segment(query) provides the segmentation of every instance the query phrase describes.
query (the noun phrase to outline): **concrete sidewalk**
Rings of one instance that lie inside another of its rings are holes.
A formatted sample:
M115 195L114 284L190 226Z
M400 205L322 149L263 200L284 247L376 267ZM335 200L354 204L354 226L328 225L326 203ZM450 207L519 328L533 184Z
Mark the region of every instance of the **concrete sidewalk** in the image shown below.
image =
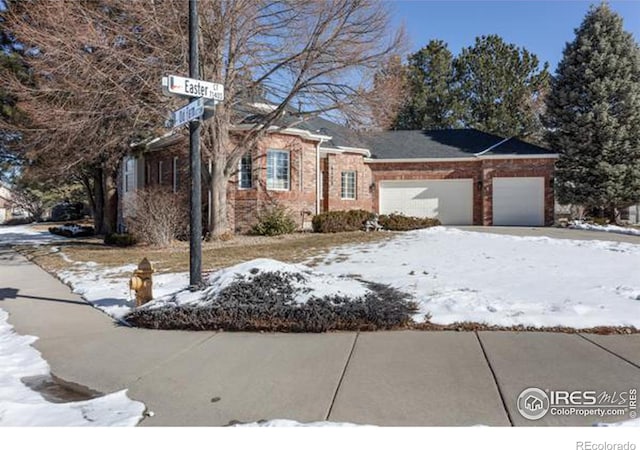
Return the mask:
M120 326L70 292L68 287L12 251L0 248L0 307L10 313L9 320L18 333L40 336L35 344L58 377L105 393L128 388L130 397L144 402L155 415L142 421L141 426L219 425L282 418L304 422L328 420L381 425L423 426L428 425L591 425L595 422L624 420L628 417L607 418L548 415L536 422L523 418L516 409L517 396L526 387L619 391L640 387L640 336L587 336L551 333L473 332L426 332L408 331L365 333L286 334L187 332L133 329Z

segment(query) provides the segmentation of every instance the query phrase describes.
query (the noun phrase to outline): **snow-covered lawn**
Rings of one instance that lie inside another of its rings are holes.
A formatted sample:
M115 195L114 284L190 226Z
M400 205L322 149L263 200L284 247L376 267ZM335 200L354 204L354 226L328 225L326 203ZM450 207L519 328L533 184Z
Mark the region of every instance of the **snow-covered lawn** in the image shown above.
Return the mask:
M130 400L125 390L90 400L65 403L50 403L40 394L26 386L20 379L33 376L45 376L49 374L49 365L31 345L38 338L18 335L7 322L8 314L0 308L0 427L5 426L135 426L142 417L145 408L142 403Z
M640 236L640 229L628 227L623 227L615 225L603 225L591 224L578 221L573 221L569 226L569 228L583 230L605 232L638 236Z
M392 285L413 295L420 306L420 314L430 314L432 322L440 324L469 321L501 326L523 325L541 327L562 326L580 328L603 326L640 326L640 245L600 241L563 240L540 237L518 237L465 231L441 227L407 233L383 243L334 249L316 269L332 274L358 274L365 278Z
M221 270L210 276L208 294L225 286L237 275L247 275L252 268L299 272L311 280L298 300L303 301L312 294L320 296L340 290L357 294L364 288L360 283L344 277L356 276L364 280L388 284L412 295L420 309L413 319L421 323L428 314L432 323L442 324L469 321L499 326L516 326L589 328L599 326L640 326L640 245L600 241L563 240L540 237L520 237L463 231L452 228L438 227L405 233L387 241L339 247L333 250L310 271L306 266L284 264L269 260L256 260ZM132 293L128 289L127 280L135 266L107 269L90 264L76 264L58 275L92 303L118 318L127 313L134 304ZM154 292L157 304L168 303L193 304L199 301L198 295L185 291L188 281L187 273L154 275Z

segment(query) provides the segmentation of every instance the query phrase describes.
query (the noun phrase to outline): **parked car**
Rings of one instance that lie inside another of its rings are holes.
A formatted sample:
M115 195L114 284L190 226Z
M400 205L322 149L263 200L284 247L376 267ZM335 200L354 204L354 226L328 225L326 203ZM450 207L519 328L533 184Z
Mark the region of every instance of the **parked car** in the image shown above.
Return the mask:
M51 215L51 220L57 222L62 221L66 221L77 220L82 219L84 215L85 205L81 202L66 202L66 201L56 205L52 208Z

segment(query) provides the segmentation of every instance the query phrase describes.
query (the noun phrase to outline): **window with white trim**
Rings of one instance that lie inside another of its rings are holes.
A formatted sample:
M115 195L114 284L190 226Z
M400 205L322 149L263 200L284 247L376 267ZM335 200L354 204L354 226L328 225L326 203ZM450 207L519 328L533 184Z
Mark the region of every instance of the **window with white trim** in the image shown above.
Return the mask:
M238 178L238 187L241 189L250 189L253 187L252 182L252 158L250 153L244 155L241 159L239 163Z
M267 152L267 188L273 190L290 190L290 155L288 151L282 150L275 150L269 149Z
M131 192L135 190L136 184L136 162L135 158L131 157L126 157L124 164L124 192Z
M356 199L356 171L343 171L341 174L341 199Z

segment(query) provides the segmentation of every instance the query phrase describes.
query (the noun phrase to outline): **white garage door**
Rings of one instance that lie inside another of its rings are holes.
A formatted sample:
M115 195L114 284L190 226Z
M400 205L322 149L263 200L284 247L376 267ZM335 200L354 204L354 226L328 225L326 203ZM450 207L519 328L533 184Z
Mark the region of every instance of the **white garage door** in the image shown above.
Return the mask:
M437 218L444 224L451 225L468 225L473 223L473 179L449 179L447 180L438 180L384 181L380 182L380 192L379 209L381 214L400 213L410 216Z
M544 225L544 177L497 177L493 179L493 225L536 226L540 226Z

